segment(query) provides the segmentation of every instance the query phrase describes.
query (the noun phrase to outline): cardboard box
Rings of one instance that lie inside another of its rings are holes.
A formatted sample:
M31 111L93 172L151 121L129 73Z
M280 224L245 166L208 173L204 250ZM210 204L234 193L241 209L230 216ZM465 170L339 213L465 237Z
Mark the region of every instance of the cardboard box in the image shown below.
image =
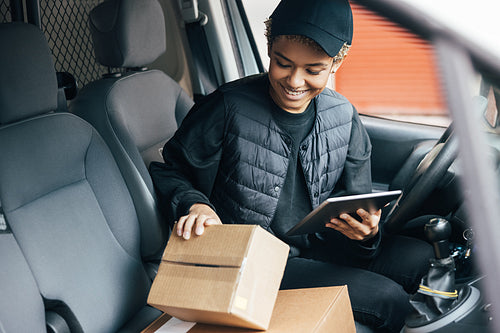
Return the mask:
M188 240L173 234L170 238L163 255L161 263L148 297L148 304L172 316L186 321L244 327L264 330L268 327L288 256L289 246L259 226L253 225L216 225L207 227L202 236L195 236Z
M333 287L287 290L279 291L269 328L264 332L275 333L327 333L355 333L355 326L349 298L346 286ZM185 323L186 330L178 330L174 332L203 333L248 333L257 331L240 328L202 324L194 324ZM158 331L169 332L170 321L176 319L165 313L144 330L141 333L153 333Z

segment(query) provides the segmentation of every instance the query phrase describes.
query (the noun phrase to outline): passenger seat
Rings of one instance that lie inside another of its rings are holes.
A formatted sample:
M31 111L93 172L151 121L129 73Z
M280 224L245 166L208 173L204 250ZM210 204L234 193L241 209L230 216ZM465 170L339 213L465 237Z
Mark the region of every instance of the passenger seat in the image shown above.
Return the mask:
M0 321L0 333L19 332L44 332L46 324L43 301L37 287L36 282L24 257L10 230L0 230Z
M0 289L1 299L0 322L3 327L9 328L16 324L22 330L39 332L45 318L40 311L53 312L62 317L72 332L138 332L159 316L161 312L145 304L152 281L144 266L141 232L147 227L141 229L129 190L108 147L92 126L74 114L53 112L57 107L57 82L51 53L43 33L33 25L22 23L0 24L0 45L9 45L0 50L0 160L0 199L4 217L9 227L0 232ZM16 295L9 306L8 294Z
M166 49L166 38L165 23L162 8L157 0L112 0L101 3L91 11L89 21L97 61L103 66L125 68L127 72L110 74L99 80L89 84L82 89L77 97L70 105L70 111L91 123L98 131L109 146L132 194L140 220L150 224L142 234L148 241L144 249L145 254L150 255L158 254L163 248L166 237L153 227L161 224L167 228L168 224L160 215L153 184L148 171L150 161L162 161L161 150L166 142L174 133L191 107L194 103L180 85L160 70L148 70L146 66L156 60ZM154 233L147 235L147 230Z

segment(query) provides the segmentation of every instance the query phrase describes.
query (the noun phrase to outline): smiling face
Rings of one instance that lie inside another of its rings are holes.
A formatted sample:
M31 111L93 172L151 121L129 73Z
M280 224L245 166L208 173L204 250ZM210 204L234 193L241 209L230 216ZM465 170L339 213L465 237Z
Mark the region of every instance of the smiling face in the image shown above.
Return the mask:
M325 52L297 40L280 36L274 40L269 51L270 61L269 70L270 94L274 102L280 107L286 111L293 113L301 113L306 109L312 99L323 91L327 84L328 80L330 74L337 70L341 63L334 63L333 58L328 56Z

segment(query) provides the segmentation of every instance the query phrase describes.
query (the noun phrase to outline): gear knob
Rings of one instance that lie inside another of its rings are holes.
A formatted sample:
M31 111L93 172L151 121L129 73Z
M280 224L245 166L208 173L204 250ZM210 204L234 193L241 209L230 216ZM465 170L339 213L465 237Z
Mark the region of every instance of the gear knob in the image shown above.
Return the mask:
M449 256L449 238L451 235L451 225L446 219L442 218L433 218L425 225L424 230L425 235L428 240L433 244L435 255L437 259L441 259L445 258Z

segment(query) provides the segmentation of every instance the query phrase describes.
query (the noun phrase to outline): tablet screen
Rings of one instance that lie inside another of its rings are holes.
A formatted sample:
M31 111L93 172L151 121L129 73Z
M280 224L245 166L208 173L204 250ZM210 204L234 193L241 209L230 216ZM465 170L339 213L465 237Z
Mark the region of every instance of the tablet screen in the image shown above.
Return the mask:
M344 196L329 198L322 203L297 224L286 233L287 236L320 232L325 230L325 224L333 218L337 217L343 213L353 214L357 209L362 208L369 212L374 213L402 195L402 190L391 191L377 192L365 194Z

